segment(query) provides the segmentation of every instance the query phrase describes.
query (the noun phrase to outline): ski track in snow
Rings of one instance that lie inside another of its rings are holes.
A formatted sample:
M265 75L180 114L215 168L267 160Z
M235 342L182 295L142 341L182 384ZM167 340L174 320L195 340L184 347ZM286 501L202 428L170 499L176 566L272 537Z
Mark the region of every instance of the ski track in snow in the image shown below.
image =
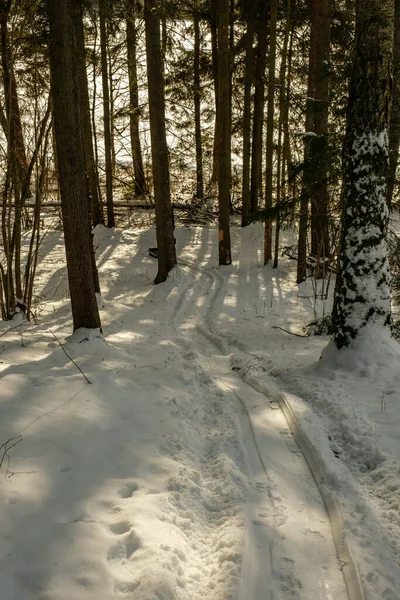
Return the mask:
M223 292L223 279L218 272L189 263L183 263L195 272L207 277L210 282L206 291L199 295L203 302L193 327L214 345L214 352L206 345L202 353L205 370L212 373L215 380L232 395L240 402L237 408L239 430L242 434L242 449L249 477L245 513L245 534L242 572L238 600L272 598L310 598L321 599L346 598L331 539L330 526L320 497L302 454L288 429L280 410L268 404L266 398L232 374L230 362L226 356L215 356L215 347L226 355L230 352L224 339L214 334L211 316L218 298ZM254 431L252 421L256 422L257 432ZM257 426L257 419L262 421L261 427ZM214 354L211 358L207 355L210 350ZM190 338L192 344L194 336L192 332ZM215 369L219 361L222 367ZM193 308L188 312L193 317Z
M210 257L200 246L196 265L188 261L174 271L167 283L154 289L147 280L155 264L142 258L150 237L129 232L102 233L99 262L108 282L103 303L108 334L105 342L97 337L86 342L84 332L68 341L68 348L94 384L88 387L47 331L38 326L28 327L26 347L18 348L19 333L5 349L13 355L3 373L3 389L12 403L4 414L2 432L23 433L23 442L12 454L10 468L22 473L0 480L5 519L0 522L0 600L202 600L344 600L346 596L333 545L327 516L313 479L280 411L232 371L227 341L215 327L215 316L223 305L224 279L216 270L201 266ZM51 276L44 289L57 291L53 315L47 314L47 327L57 327L60 338L70 329L70 314L63 298L64 267L57 276L45 260L42 269ZM129 288L137 278L140 296ZM108 234L124 246L107 244Z

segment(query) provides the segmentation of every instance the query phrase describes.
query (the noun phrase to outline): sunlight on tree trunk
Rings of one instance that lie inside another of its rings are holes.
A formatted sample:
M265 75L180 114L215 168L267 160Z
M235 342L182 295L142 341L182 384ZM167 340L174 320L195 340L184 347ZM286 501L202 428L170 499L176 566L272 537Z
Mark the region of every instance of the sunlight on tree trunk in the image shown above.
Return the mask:
M169 272L176 265L176 258L173 227L173 215L170 194L170 182L168 158L168 150L166 138L163 63L161 48L160 27L160 17L157 13L155 0L145 0L145 9L146 48L150 122L150 126L155 205L156 211L156 221L158 256L158 272L154 283L160 283L166 280Z
M378 3L373 0L360 0L357 5L355 54L351 79L347 128L343 155L344 189L339 273L337 279L333 313L334 339L337 348L349 346L356 337L373 326L389 332L390 318L390 298L389 271L386 253L386 236L388 216L387 199L388 141L389 110L391 95L391 73L394 27L393 0L386 0Z

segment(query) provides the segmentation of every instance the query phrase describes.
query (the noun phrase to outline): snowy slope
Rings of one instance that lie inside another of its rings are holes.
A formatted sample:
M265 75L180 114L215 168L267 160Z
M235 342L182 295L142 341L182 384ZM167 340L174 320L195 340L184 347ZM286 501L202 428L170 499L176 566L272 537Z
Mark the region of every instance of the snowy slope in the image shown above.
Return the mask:
M180 263L164 285L152 286L157 264L146 256L146 247L154 245L154 230L96 231L102 294L100 305L105 338L81 330L72 336L62 242L59 233L49 233L42 250L37 324L0 324L0 444L19 434L23 439L7 453L0 472L0 600L98 600L132 599L285 600L344 600L346 595L323 502L283 416L272 397L282 387L303 397L307 404L304 421L321 446L328 445L328 466L337 477L333 491L343 497L343 509L369 600L381 596L387 600L395 599L400 582L396 551L398 528L395 503L398 474L395 379L381 406L373 400L383 380L374 374L354 375L326 365L318 370L315 364L327 339L294 337L270 326L278 326L301 333L301 326L312 319L314 300L294 285L289 260L277 271L261 267L261 229L255 225L243 231L233 230L233 267L216 270L216 231L212 228L176 230ZM245 383L246 377L259 381L272 395L268 398ZM90 385L66 355L60 344L88 377ZM362 470L368 455L371 468Z

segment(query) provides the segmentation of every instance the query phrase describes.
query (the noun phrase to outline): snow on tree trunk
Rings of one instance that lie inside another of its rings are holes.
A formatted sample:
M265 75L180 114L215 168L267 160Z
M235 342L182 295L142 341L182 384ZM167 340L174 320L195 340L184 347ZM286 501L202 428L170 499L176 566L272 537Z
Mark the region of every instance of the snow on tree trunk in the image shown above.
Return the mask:
M390 325L390 294L389 271L386 253L386 234L388 215L387 198L388 148L388 125L391 90L390 81L394 28L393 0L358 0L357 5L355 54L350 89L347 127L343 157L344 196L339 271L336 287L333 315L334 341L338 349L349 346L356 337L371 326L377 326L383 330Z

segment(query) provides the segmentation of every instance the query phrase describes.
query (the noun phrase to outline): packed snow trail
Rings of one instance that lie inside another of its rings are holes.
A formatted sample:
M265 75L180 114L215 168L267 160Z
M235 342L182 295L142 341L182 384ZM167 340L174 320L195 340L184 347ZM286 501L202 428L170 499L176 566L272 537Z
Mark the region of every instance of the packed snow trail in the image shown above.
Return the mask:
M10 462L0 477L0 600L318 600L346 600L331 540L328 521L315 485L280 413L265 397L246 385L232 369L227 353L227 343L213 331L212 317L223 309L221 279L216 270L204 270L200 265L208 256L204 246L197 247L197 268L177 267L164 285L152 286L157 263L144 255L154 232L100 230L104 237L98 254L103 294L101 309L106 340L81 330L65 342L67 350L91 381L90 386L54 340L51 330L64 342L71 330L70 308L62 289L65 284L64 251L58 232L48 238L54 248L43 257L44 291L56 290L45 308L38 326L26 324L2 337L0 442L22 433L23 441L10 452Z
M347 597L332 539L329 520L320 495L306 463L288 428L284 417L279 408L243 381L233 372L226 350L226 341L212 333L212 318L217 298L223 290L223 281L219 273L188 262L182 262L195 276L192 287L183 291L173 323L183 345L196 349L196 356L204 372L211 376L220 389L224 390L234 409L239 401L237 421L242 437L242 449L248 477L248 488L245 506L245 533L241 575L238 600L256 600L294 598L313 600L343 600ZM215 352L225 349L225 355Z

